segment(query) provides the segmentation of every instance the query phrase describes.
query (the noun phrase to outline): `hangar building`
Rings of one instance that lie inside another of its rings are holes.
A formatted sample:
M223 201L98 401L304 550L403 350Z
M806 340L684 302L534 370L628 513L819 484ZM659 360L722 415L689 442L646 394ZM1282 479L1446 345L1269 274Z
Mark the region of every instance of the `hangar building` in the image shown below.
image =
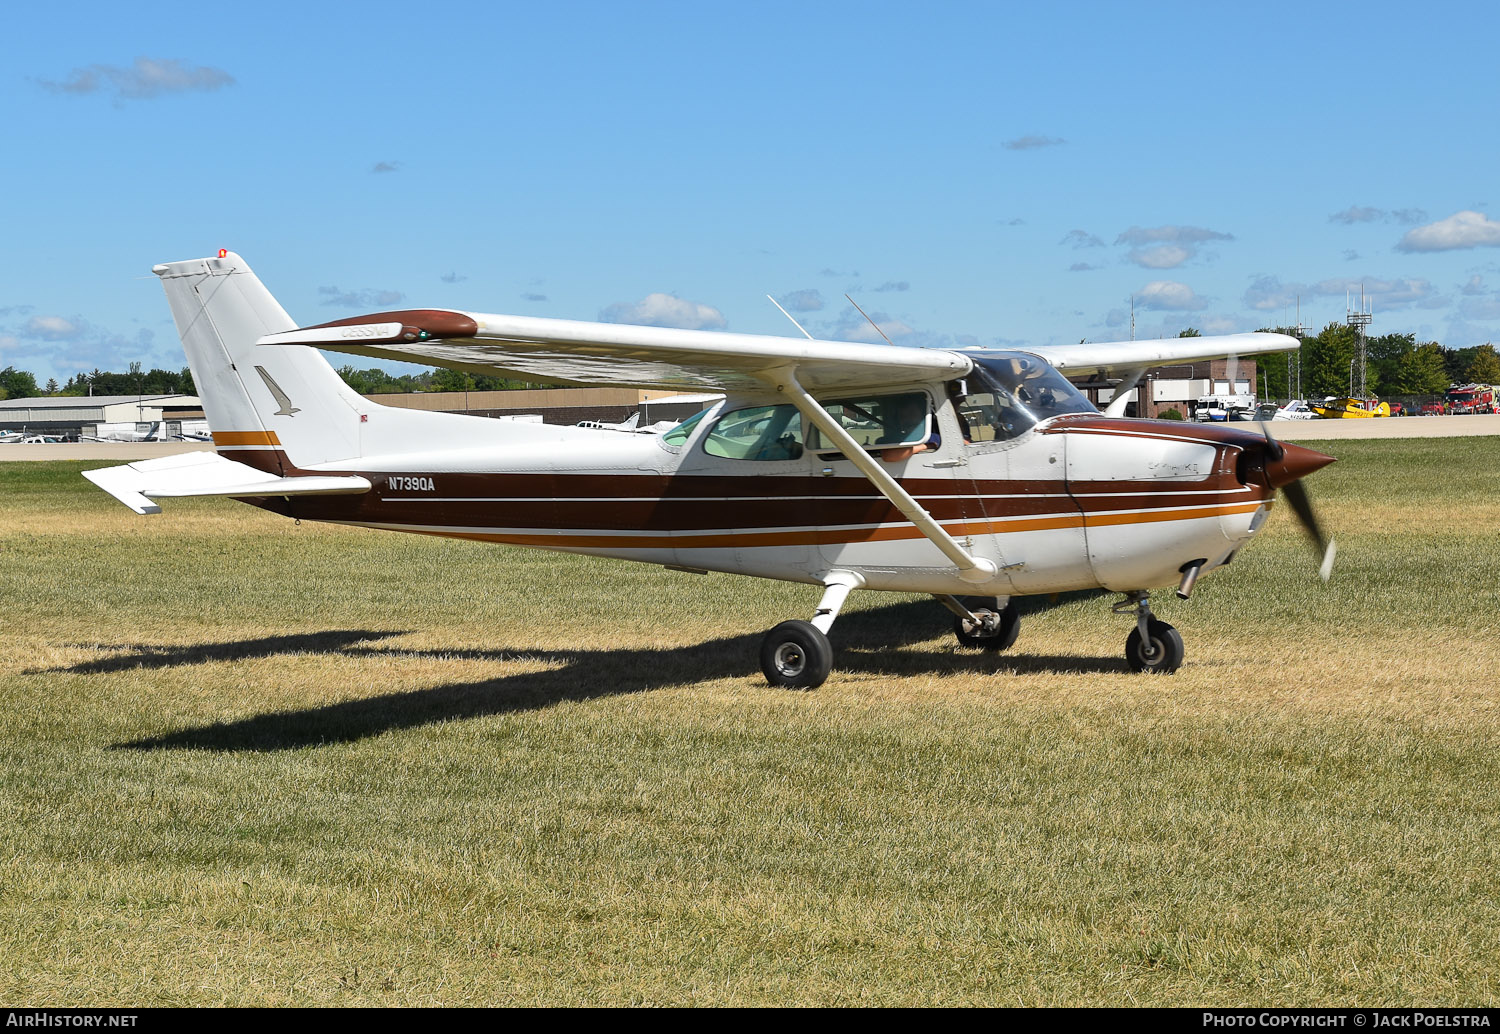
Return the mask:
M94 436L98 424L134 424L138 432L145 433L155 424L165 422L168 437L181 433L180 423L186 419L203 419L202 404L197 396L181 395L131 395L127 396L54 396L0 400L0 429L62 436L75 439L81 435Z

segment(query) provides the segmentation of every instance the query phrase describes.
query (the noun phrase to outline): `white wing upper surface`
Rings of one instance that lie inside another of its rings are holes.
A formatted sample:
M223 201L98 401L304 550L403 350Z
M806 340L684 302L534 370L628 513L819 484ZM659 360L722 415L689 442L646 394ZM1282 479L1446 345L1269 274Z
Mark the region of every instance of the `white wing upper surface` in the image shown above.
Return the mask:
M764 387L776 380L778 371L792 370L808 391L846 390L961 377L973 367L966 353L937 349L587 322L445 310L404 310L364 316L267 336L257 343L268 346L301 345L375 358L415 362L488 375L500 374L553 383L725 391ZM1148 367L1285 351L1299 346L1295 339L1273 333L1024 348L1069 374L1110 374Z
M1251 357L1294 350L1300 346L1296 338L1272 333L1244 333L1234 335L1210 336L1031 347L1024 349L1045 359L1056 368L1075 376L1082 373L1112 374L1159 366L1176 365L1234 357Z
M306 345L346 353L568 384L633 386L685 390L762 388L774 380L777 370L792 369L807 390L848 389L964 376L973 362L959 353L936 349L777 337L438 310L414 310L369 316L260 338L260 345Z

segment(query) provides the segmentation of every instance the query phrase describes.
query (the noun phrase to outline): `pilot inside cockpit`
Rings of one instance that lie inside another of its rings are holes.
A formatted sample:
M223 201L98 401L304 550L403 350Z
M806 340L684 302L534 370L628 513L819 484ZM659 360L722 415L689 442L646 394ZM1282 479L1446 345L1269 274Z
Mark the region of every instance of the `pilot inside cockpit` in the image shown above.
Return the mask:
M923 440L913 441L929 424L930 408L925 394L911 393L892 397L883 408L882 419L884 431L876 440L876 445L898 445L909 443L907 448L888 449L881 451L881 458L889 462L903 460L918 452L935 450L942 444L935 423L931 422L930 431Z

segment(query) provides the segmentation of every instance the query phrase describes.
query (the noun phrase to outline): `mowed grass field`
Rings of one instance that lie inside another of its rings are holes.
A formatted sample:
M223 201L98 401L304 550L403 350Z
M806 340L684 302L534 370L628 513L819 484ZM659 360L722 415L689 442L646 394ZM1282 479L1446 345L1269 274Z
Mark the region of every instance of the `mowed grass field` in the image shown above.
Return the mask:
M1157 612L1182 630L1188 658L1177 676L1129 675L1121 654L1131 624L1103 594L1026 600L1020 643L1000 657L958 649L945 611L929 598L857 593L834 630L835 674L812 694L767 688L756 666L759 636L780 619L811 616L813 588L287 521L231 501L168 501L162 517L137 518L77 476L88 464L0 464L0 1001L13 1005L840 1004L1494 1004L1500 977L1500 438L1323 443L1341 461L1308 482L1341 548L1334 583L1320 585L1310 551L1284 506L1233 566L1202 580L1191 602L1160 593Z

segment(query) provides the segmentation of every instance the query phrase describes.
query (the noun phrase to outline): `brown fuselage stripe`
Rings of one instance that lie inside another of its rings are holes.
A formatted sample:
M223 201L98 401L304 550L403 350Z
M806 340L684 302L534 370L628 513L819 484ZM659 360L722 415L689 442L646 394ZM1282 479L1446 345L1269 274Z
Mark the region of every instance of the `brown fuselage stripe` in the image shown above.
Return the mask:
M921 539L924 534L911 525L859 529L820 529L777 532L736 532L709 534L639 535L575 534L541 535L518 532L485 532L405 527L400 529L444 537L518 545L558 548L675 549L714 548L746 548L809 545L829 545ZM1173 511L1089 517L1062 515L1047 518L1010 521L980 521L946 524L945 529L954 536L965 536L1156 523L1217 517L1253 512L1260 503L1250 503L1233 506L1199 507Z
M280 446L281 444L275 432L267 431L213 431L212 436L216 446Z

